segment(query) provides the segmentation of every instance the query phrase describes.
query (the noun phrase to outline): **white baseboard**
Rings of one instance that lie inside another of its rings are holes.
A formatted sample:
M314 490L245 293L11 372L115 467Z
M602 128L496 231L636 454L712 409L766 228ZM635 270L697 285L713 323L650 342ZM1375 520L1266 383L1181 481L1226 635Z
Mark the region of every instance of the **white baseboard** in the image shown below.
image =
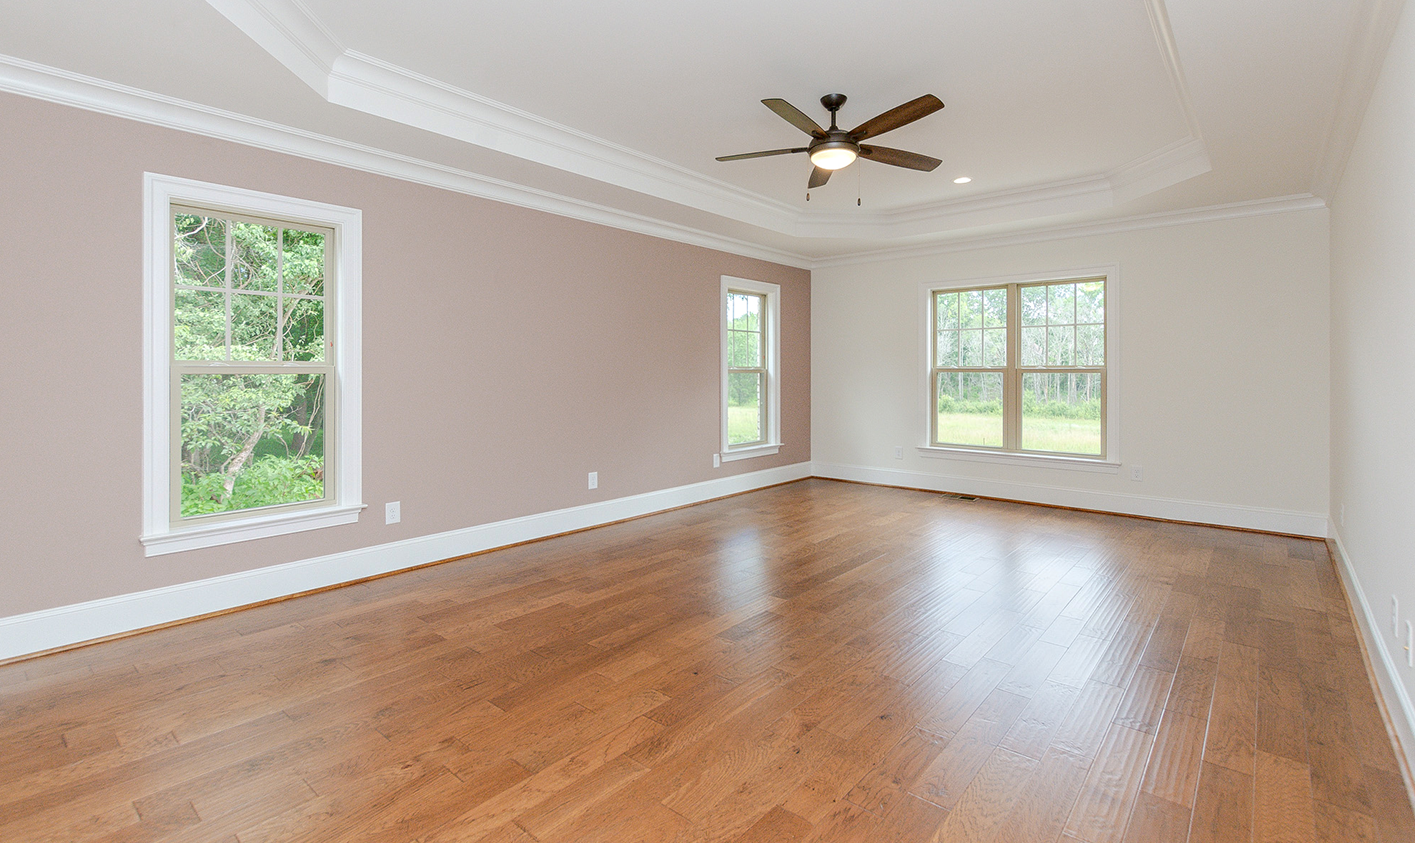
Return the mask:
M631 518L811 476L809 462L749 473L385 544L192 582L29 613L0 619L0 660L51 650L374 576L398 571L446 559Z
M1411 781L1415 768L1415 707L1402 681L1395 661L1387 644L1387 639L1380 631L1383 627L1376 619L1366 598L1365 593L1337 530L1333 529L1330 536L1337 552L1336 567L1354 607L1358 629L1363 638L1372 662L1372 669L1378 690L1383 699L1397 738L1397 752L1401 753L1407 789L1411 799L1415 803L1415 781Z
M1164 519L1323 538L1327 535L1328 516L1323 513L1310 513L1064 488L925 472L812 462L812 474L819 477L988 497Z

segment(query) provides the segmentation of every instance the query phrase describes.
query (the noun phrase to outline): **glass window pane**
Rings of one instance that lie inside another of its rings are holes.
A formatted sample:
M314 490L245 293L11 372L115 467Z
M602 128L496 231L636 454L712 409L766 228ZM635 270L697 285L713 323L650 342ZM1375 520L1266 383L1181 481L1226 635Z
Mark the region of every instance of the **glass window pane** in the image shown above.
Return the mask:
M1021 287L1020 294L1023 325L1046 325L1046 288L1042 286Z
M1007 363L1006 329L986 329L984 337L984 365L990 367L1005 367Z
M1052 326L1047 329L1047 366L1059 366L1074 365L1075 329L1070 326Z
M181 472L181 515L185 517L323 499L325 495L324 482L325 383L323 374L183 374L180 380Z
M174 214L174 255L175 267L174 282L179 285L225 288L225 258L226 224L224 220L188 214Z
M236 289L271 292L277 291L279 274L278 257L279 230L273 227L243 222L232 222L232 286Z
M761 366L761 334L742 331L729 331L729 368L755 368Z
M321 299L287 299L285 301L286 312L283 327L282 356L287 361L325 361L324 304Z
M982 326L983 295L981 290L973 290L959 293L959 323L961 328L978 328Z
M325 234L287 229L283 233L284 242L283 263L283 288L285 293L322 296L324 291Z
M1022 448L1026 450L1089 455L1103 454L1101 434L1101 375L1085 373L1023 373Z
M1104 322L1104 281L1091 281L1077 285L1076 303L1078 323L1100 324Z
M937 330L947 330L956 329L959 323L958 308L958 297L956 293L940 293L935 295L936 326Z
M938 367L950 367L960 365L958 346L959 341L958 332L951 330L939 332L936 349L937 363Z
M746 309L745 330L757 332L761 331L761 319L762 297L755 295L744 296Z
M946 372L937 374L936 394L937 413L936 444L944 444L1001 447L1003 443L1002 373Z
M239 294L231 294L231 359L251 361L258 360L275 360L275 339L277 332L277 300L275 296Z
M226 360L226 294L222 292L183 290L175 290L173 350L175 360Z
M1038 326L1039 327L1023 327L1021 334L1021 366L1041 366L1046 364L1046 336L1047 328Z
M1077 365L1088 366L1103 366L1105 362L1105 345L1104 340L1105 334L1103 325L1082 325L1077 327Z
M1074 284L1056 284L1047 286L1048 296L1048 324L1074 324L1075 318Z
M982 366L982 330L966 330L961 332L960 366Z
M750 444L764 440L764 430L763 403L761 399L762 374L754 372L733 372L729 374L728 391L728 445Z
M985 303L985 327L1005 327L1007 322L1007 289L993 289L984 291Z

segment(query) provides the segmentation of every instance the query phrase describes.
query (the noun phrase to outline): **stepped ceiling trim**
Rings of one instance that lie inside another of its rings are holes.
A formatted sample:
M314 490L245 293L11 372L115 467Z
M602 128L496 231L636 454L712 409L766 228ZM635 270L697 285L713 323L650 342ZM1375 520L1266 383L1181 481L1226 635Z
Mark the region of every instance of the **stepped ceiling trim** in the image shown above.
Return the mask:
M84 110L411 182L668 240L806 269L811 269L1145 229L1322 208L1326 202L1309 194L1122 218L1103 222L1035 227L1019 233L958 238L948 242L879 249L825 258L814 258L520 186L442 165L150 92L11 57L0 55L0 91ZM1081 195L1095 186L1083 183L1071 186Z
M455 168L127 86L7 56L0 56L0 91L317 161L643 234L807 269L810 257L523 186Z
M329 102L785 235L807 238L846 237L879 240L947 232L978 226L1109 208L1204 173L1211 169L1162 0L1146 0L1155 35L1189 131L1187 136L1117 169L1078 180L1035 185L976 197L880 212L827 214L799 209L498 102L344 47L299 0L206 0L252 40Z

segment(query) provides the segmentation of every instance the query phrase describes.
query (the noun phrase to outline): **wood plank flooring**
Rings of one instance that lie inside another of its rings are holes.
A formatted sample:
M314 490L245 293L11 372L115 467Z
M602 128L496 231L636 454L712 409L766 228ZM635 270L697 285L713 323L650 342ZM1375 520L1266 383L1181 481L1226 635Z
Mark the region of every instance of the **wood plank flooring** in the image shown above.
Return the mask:
M1183 841L1415 841L1415 818L1364 668L1347 603L1321 542L815 480L809 480L0 668L0 841L263 842L278 841L684 841L1007 841L1011 843L1179 843Z

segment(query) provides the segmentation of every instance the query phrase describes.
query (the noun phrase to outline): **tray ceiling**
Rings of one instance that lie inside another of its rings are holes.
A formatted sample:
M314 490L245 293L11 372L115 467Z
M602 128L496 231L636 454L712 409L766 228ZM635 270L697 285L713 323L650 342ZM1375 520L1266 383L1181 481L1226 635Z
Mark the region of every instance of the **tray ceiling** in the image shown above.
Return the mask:
M668 4L646 0L497 4L434 0L403 4L355 0L146 0L115 4L59 0L38 4L0 0L7 24L0 36L0 88L92 107L104 99L129 102L106 110L188 108L228 122L227 135L253 124L302 137L292 152L322 145L400 165L442 173L447 186L576 215L684 239L741 244L804 260L1054 226L1325 194L1348 150L1350 129L1400 3L1378 0L1203 0L1001 0L985 4L901 3L874 8L840 0ZM800 145L806 137L759 104L764 97L783 97L825 124L819 96L836 91L849 95L840 120L847 128L922 93L936 93L948 107L878 142L944 159L932 174L859 161L807 196L805 155L716 163L716 155Z

